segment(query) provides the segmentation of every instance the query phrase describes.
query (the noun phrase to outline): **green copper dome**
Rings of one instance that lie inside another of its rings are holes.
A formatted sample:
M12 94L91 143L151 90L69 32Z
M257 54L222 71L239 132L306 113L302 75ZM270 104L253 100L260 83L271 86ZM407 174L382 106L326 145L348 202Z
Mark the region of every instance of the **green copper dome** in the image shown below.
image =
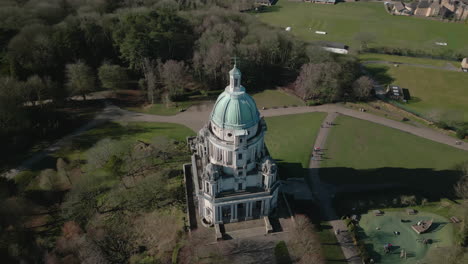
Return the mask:
M220 94L214 106L211 116L211 121L219 127L229 129L247 129L257 124L261 118L255 102L252 97L245 93L245 89L241 84L241 73L235 64L233 68L229 73L230 77L230 83L222 94Z
M257 124L260 120L260 116L255 102L251 96L245 93L243 86L239 92L224 91L218 98L211 114L211 121L215 123L219 127L230 129L247 129Z

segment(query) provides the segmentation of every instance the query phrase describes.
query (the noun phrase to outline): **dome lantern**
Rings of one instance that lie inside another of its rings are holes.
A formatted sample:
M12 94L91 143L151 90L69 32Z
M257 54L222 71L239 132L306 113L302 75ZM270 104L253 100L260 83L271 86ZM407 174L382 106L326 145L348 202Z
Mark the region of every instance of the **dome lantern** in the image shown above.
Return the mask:
M241 74L240 70L236 67L236 65L235 63L233 68L229 73L230 77L230 81L229 90L232 92L237 92L241 90Z

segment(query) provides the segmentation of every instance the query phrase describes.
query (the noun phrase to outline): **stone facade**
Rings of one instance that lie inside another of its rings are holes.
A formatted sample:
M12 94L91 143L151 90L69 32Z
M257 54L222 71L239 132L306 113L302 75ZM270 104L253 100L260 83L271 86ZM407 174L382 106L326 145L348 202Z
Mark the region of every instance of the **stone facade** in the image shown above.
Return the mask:
M264 138L267 128L265 121L260 115L254 101L245 91L241 84L241 73L235 66L230 72L230 84L218 98L213 108L209 122L201 129L196 137L189 138L188 142L192 153L192 171L195 193L196 193L199 216L205 224L215 224L242 221L269 215L276 206L279 187L279 181L277 181L277 166L270 156L264 142Z

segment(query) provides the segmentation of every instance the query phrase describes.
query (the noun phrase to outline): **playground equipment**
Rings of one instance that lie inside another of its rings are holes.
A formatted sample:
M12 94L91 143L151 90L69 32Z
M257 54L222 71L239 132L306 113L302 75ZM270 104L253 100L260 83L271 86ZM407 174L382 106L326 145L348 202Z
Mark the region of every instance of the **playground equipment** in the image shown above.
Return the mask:
M417 222L417 224L411 226L414 231L419 234L427 232L430 228L433 222L432 218L430 221L421 221Z

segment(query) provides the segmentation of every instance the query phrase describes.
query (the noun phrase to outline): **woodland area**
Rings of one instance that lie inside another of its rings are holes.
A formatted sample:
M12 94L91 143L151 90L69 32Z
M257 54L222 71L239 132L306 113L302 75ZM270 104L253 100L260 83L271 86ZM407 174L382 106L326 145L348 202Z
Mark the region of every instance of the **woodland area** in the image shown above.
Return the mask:
M142 89L149 103L183 100L186 92L202 92L223 88L227 80L227 73L231 66L233 57L239 57L245 86L253 91L291 84L297 95L306 100L312 99L317 103L338 101L346 97L352 98L357 87L363 87L364 92L358 92L356 97L362 99L370 90L370 86L365 86L366 82L352 83L360 76L357 58L340 56L325 52L319 47L301 41L284 31L259 22L252 14L255 1L195 0L176 1L170 0L122 0L118 1L102 0L98 1L82 0L0 0L0 142L4 147L0 154L2 158L12 151L22 147L26 148L37 140L48 138L70 128L70 123L79 124L81 116L66 110L86 109L86 94L97 90ZM84 100L80 103L70 103L69 96L81 96Z

